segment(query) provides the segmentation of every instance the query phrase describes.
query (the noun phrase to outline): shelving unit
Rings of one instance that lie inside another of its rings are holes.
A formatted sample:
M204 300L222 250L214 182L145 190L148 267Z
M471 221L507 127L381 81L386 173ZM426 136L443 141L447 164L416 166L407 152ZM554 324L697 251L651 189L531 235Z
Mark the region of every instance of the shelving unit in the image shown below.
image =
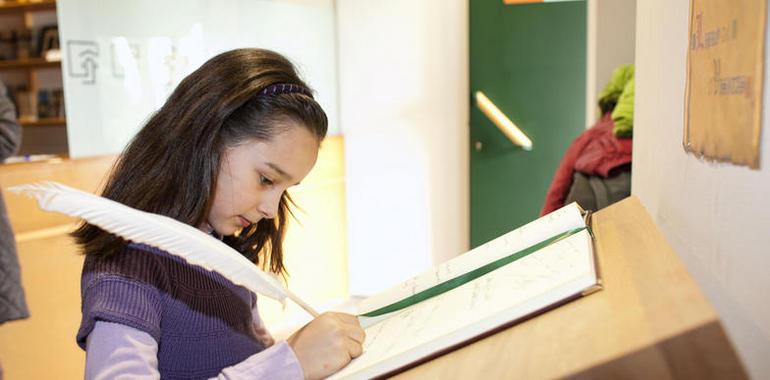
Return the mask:
M19 124L25 127L48 126L57 126L66 127L66 119L62 117L57 117L55 118L49 118L27 119L23 118L19 120Z
M56 10L56 0L42 0L40 1L5 1L0 3L0 15L5 13L37 11L50 10Z
M63 88L60 60L46 60L39 45L42 40L39 36L43 27L56 25L56 0L26 0L16 1L0 0L0 31L17 30L35 31L38 37L28 42L29 49L20 52L15 44L6 45L6 56L14 59L0 59L0 78L9 87L14 86L24 98L15 100L24 104L20 106L19 124L23 126L22 146L18 154L22 155L35 154L50 154L67 155L66 120L61 111L63 98L58 91ZM48 112L42 110L42 104L37 103L48 95L49 106L55 109ZM41 94L41 90L51 90L50 92Z
M16 60L0 60L0 70L21 69L30 69L43 68L54 67L52 68L60 67L61 61L48 61L42 58L28 58L30 59Z

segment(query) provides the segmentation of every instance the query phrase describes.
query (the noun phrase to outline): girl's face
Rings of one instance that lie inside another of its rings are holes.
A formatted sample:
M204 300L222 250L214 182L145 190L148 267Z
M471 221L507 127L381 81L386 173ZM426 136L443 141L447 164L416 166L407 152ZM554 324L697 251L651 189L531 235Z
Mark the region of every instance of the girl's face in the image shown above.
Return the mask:
M212 206L207 218L207 224L200 227L205 230L213 230L222 235L232 235L237 231L264 218L270 219L275 217L282 194L290 187L298 184L311 170L317 159L319 141L306 127L289 121L286 129L278 134L270 141L250 140L226 149L222 157Z

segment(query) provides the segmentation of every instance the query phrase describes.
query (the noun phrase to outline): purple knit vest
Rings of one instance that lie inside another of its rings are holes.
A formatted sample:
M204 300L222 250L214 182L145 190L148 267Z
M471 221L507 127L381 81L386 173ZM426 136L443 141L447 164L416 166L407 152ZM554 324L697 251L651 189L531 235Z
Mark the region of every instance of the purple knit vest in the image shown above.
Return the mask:
M256 301L254 294L244 288L235 285L218 274L188 264L181 259L165 252L145 245L131 244L125 251L108 258L86 257L81 280L82 318L76 341L84 350L87 337L97 320L123 324L148 333L158 342L158 368L162 379L193 379L214 377L223 369L240 362L265 348L256 337L252 325L251 307Z

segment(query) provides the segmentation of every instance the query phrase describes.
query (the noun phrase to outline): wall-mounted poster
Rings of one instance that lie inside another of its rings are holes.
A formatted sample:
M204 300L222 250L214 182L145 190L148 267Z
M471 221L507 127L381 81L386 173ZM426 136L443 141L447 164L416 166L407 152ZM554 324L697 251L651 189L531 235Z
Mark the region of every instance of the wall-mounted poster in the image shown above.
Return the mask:
M764 42L766 18L766 0L691 0L685 105L684 146L685 150L710 159L758 168L762 105L764 61Z

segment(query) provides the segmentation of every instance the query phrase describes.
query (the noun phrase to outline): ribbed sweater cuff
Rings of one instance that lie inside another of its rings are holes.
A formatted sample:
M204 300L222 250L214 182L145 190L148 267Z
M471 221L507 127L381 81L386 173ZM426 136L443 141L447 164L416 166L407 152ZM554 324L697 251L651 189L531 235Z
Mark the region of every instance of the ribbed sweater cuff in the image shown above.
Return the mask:
M82 310L83 317L77 336L78 345L85 350L86 338L93 328L97 320L122 324L146 332L160 343L160 325L162 305L161 296L158 289L144 283L125 277L114 275L102 275L90 284L84 291Z

